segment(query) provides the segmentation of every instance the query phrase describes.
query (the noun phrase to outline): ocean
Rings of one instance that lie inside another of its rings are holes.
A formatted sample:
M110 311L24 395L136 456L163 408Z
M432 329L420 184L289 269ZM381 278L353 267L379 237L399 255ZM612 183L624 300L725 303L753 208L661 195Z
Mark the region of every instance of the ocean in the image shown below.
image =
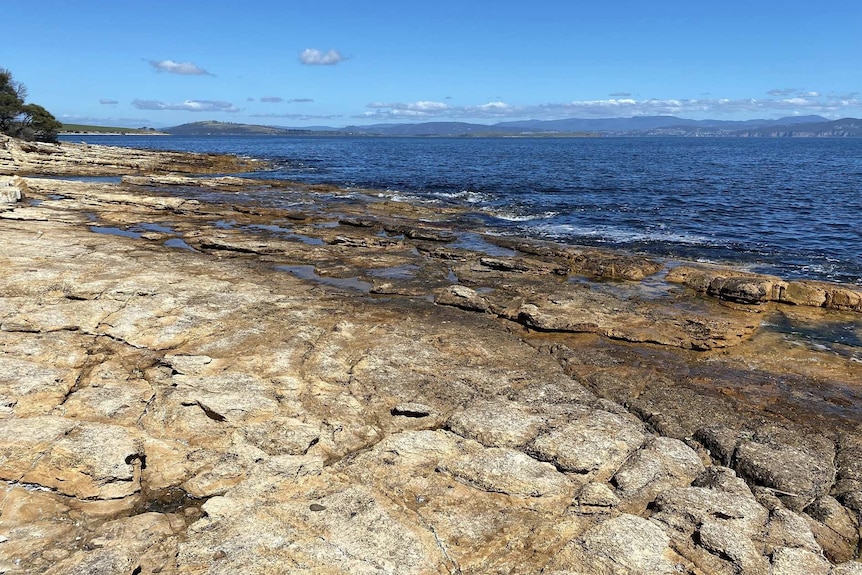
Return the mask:
M466 207L470 221L497 234L548 239L570 244L624 249L665 258L732 264L757 272L775 274L789 279L808 278L862 285L862 139L620 138L481 138L225 137L75 136L63 140L153 149L236 154L268 160L273 169L247 176L331 184L398 201ZM278 205L278 197L267 200Z

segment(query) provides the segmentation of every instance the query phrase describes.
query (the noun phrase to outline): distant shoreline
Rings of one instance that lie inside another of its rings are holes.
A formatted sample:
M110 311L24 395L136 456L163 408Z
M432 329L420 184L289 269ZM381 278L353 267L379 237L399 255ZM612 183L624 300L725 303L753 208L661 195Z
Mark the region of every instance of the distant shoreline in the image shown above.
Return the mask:
M172 135L164 132L149 132L151 131L143 132L109 132L87 131L62 131L57 134L63 136L143 136L169 136Z

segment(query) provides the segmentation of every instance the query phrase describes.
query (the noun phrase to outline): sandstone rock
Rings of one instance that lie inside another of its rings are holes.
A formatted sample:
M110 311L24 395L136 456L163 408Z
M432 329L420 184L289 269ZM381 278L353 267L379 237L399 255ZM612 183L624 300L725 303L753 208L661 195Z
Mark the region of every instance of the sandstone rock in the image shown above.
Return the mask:
M433 412L432 408L424 404L412 402L410 403L401 403L392 408L390 412L393 416L397 416L415 418L422 418L430 416Z
M837 477L834 490L836 494L841 495L848 493L862 491L862 436L856 433L842 433L839 439L836 460Z
M687 485L705 469L697 453L681 441L664 437L657 437L647 443L644 447L633 454L614 475L610 482L616 486L620 497L644 508L661 492L669 488Z
M741 274L728 269L714 268L700 268L689 266L677 266L669 271L666 277L666 281L676 283L682 283L696 290L718 298L748 304L759 304L777 299L783 284L776 277L753 274Z
M145 455L142 444L137 434L122 427L98 423L84 423L68 426L63 421L52 424L52 431L62 428L68 429L62 437L57 437L40 455L18 480L22 482L34 484L57 490L61 493L82 499L118 499L140 492L140 474Z
M211 419L218 422L225 421L232 423L249 423L270 418L276 413L278 406L271 386L259 379L247 375L235 374L223 374L225 375L200 377L177 375L173 377L176 387L176 392L184 406L197 406Z
M22 141L4 136L0 136L6 154L0 158L0 173L59 175L120 175L144 171L172 171L188 173L230 172L247 171L263 168L264 163L254 160L244 160L224 155L194 154L160 151L130 150L116 147L64 142L59 144Z
M397 510L383 497L364 487L352 487L318 499L271 505L264 509L243 509L239 514L222 504L216 511L214 499L203 506L208 516L189 527L189 541L180 544L178 560L179 573L192 573L204 570L211 573L259 572L280 571L287 567L355 573L395 572L409 574L448 572L451 563L437 545L431 532L399 520Z
M458 435L475 440L489 447L506 447L517 448L522 447L535 438L547 423L547 418L530 407L514 402L498 400L496 401L477 402L465 410L452 415L447 422L447 428Z
M767 545L776 548L783 546L797 548L806 549L814 553L820 553L821 549L807 523L803 517L784 508L778 508L770 510L770 516L766 528L766 534L764 540Z
M829 575L862 575L862 562L858 561L850 561L845 563L840 564L833 567Z
M271 456L282 455L303 455L320 440L321 434L320 426L309 424L296 419L281 416L277 416L262 422L245 424L237 430L247 441Z
M572 271L579 274L603 278L630 280L641 280L658 272L663 267L660 263L644 257L596 252L589 252L573 249L568 249L563 251L569 258Z
M20 417L26 417L50 413L57 405L61 404L68 393L74 387L77 371L73 369L52 366L13 357L4 356L0 358L0 393L4 397L3 404L11 412Z
M95 575L111 575L132 573L136 566L134 556L124 549L101 549L93 551L77 551L70 557L58 563L45 571L46 575L65 575L71 573L85 573Z
M437 304L444 305L448 305L471 311L485 312L489 310L490 306L488 302L474 290L465 286L457 285L436 290L434 294L434 299Z
M830 495L818 499L805 509L806 515L809 519L808 524L817 542L829 559L837 563L845 562L854 558L860 542L859 529L859 524L855 514L852 514Z
M585 573L636 573L644 575L669 575L678 573L676 555L669 547L670 541L667 535L653 522L636 516L625 514L605 521L590 529L579 538L571 542L552 561L546 571Z
M51 446L76 428L76 422L64 418L48 416L40 416L30 418L0 419L0 479L15 482L19 482L44 456Z
M741 476L745 477L748 481L774 489L776 493L791 510L801 510L816 499L828 493L835 476L835 470L832 464L832 453L825 457L818 457L816 453L795 446L774 442L753 440L742 442L736 450L734 467Z
M768 563L762 553L761 535L769 517L769 512L757 502L748 488L731 470L724 468L707 468L693 483L691 487L670 488L655 499L653 519L669 528L674 538L684 545L693 539L701 545L683 552L706 571L735 571L768 574Z
M184 375L198 375L204 370L207 365L211 364L213 360L211 357L204 355L195 356L191 355L186 355L166 354L163 359L165 363L173 369L176 373Z
M819 555L804 549L782 547L773 552L772 557L772 575L829 575L831 570L831 566L829 562Z
M827 301L827 292L825 288L815 283L799 281L792 281L787 283L786 289L782 292L780 301L796 305L801 305L817 307L821 307L825 305Z
M540 460L551 462L561 470L575 473L597 480L608 480L629 456L643 444L647 437L641 425L621 416L600 410L595 410L536 438L528 448Z
M611 488L607 484L599 482L591 482L584 485L578 494L577 499L578 503L582 506L604 508L613 508L620 504L620 500Z
M772 279L752 277L717 277L711 281L707 289L707 294L730 301L748 304L757 304L772 301L774 297L773 295L776 289L776 282Z
M769 573L767 560L761 554L754 542L749 537L741 537L737 529L726 521L719 519L706 518L701 524L696 534L698 545L718 557L724 558L734 565L738 566L746 573Z
M756 274L742 274L726 268L702 268L690 266L679 266L670 270L666 277L667 281L684 284L698 291L718 298L745 304L757 304L773 301L791 304L843 310L862 311L862 294L857 288L810 281L795 281L785 282L775 277Z
M716 462L724 466L731 466L733 462L733 458L736 448L741 440L741 434L737 431L728 428L721 425L712 425L698 429L693 435L693 438L704 446L709 452Z
M687 313L683 316L672 309L660 310L632 303L608 294L600 294L589 290L579 289L534 299L512 310L501 310L500 315L541 331L601 334L611 338L637 342L657 343L687 349L705 350L736 345L751 335L759 325L751 316L727 310L720 316L714 315Z
M23 196L22 192L26 189L26 185L20 177L16 176L8 177L4 176L0 176L0 205L19 202Z
M465 455L453 461L443 461L439 467L470 485L482 490L522 497L566 497L570 499L572 495L572 486L568 479L550 464L537 461L518 451L507 448L492 448Z

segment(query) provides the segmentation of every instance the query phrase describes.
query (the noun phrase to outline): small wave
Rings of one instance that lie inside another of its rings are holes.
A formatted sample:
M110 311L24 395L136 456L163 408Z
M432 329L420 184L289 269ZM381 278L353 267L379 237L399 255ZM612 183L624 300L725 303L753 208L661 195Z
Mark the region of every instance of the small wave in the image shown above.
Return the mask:
M568 224L540 224L532 226L528 226L524 229L552 238L589 238L595 241L615 243L659 242L692 245L711 245L715 242L705 237L691 234L677 234L663 231L651 232L644 232L608 227L585 227Z
M438 202L412 194L408 194L398 190L385 190L376 193L376 196L390 201L402 203L438 203Z
M538 220L549 219L559 215L559 212L549 211L538 214L520 214L512 212L502 212L489 209L484 209L483 211L498 219L513 222L525 222Z
M466 189L455 192L434 192L432 195L436 197L448 200L454 200L461 201L472 204L486 203L493 197L488 194L481 192Z

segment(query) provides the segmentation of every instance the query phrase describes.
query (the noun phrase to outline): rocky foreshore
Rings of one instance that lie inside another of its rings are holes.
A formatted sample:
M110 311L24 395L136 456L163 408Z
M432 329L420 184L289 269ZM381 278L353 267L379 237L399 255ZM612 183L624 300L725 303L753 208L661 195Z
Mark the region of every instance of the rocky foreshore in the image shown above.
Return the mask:
M610 252L494 237L455 225L457 211L392 202L338 189L228 176L262 167L251 160L78 145L23 144L4 138L0 150L0 574L388 573L699 574L859 574L862 507L862 300L858 287L802 282ZM269 207L274 194L297 197L290 211Z

